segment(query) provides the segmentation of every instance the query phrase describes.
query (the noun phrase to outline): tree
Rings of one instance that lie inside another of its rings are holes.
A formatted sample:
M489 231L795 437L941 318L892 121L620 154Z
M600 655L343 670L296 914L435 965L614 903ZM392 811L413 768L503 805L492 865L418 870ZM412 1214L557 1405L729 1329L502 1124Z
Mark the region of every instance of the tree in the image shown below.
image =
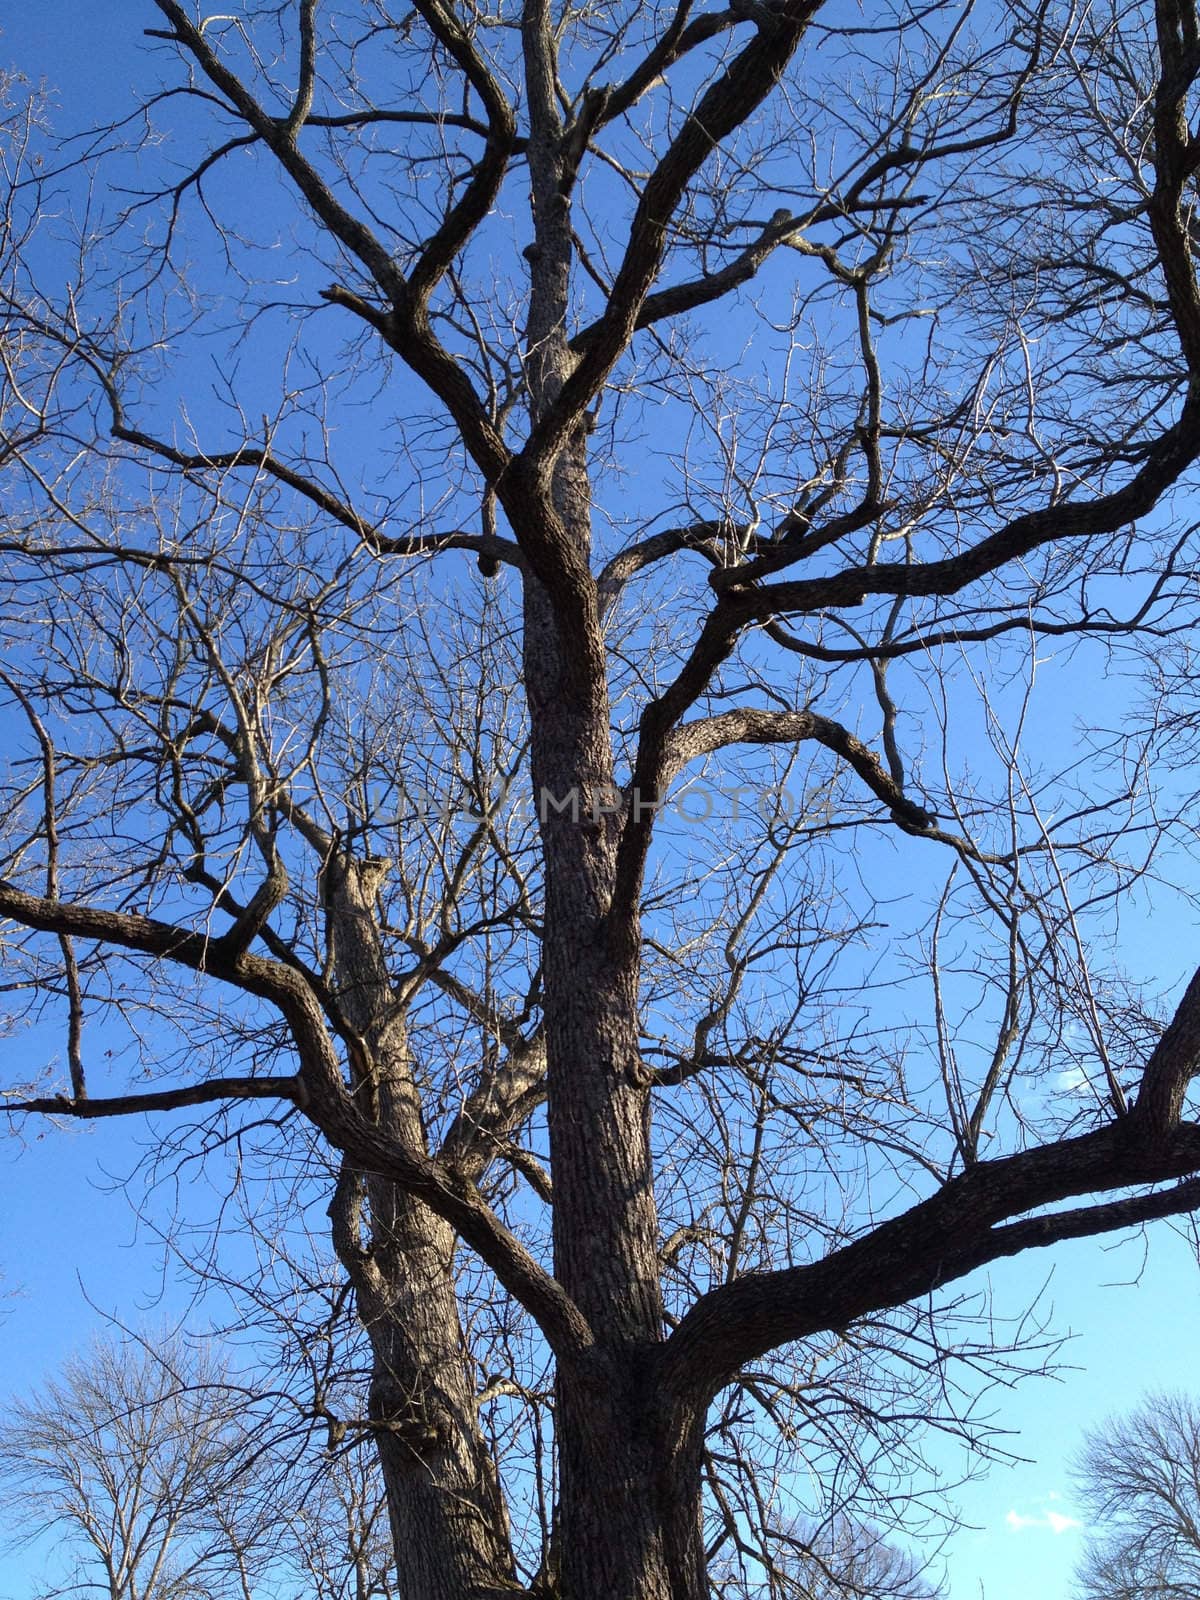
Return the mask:
M1092 1539L1077 1576L1077 1591L1084 1600L1134 1600L1135 1596L1176 1600L1200 1595L1200 1411L1193 1400L1180 1394L1161 1394L1148 1397L1135 1411L1088 1435L1075 1471L1091 1519Z
M529 1594L697 1600L744 1545L741 1583L781 1596L797 1520L904 1508L914 1417L972 1431L971 1370L1002 1358L952 1286L1001 1257L1190 1210L1200 1199L1200 1128L1183 1113L1200 1057L1200 973L1164 1017L1111 950L1116 913L1154 885L1155 852L1188 843L1172 767L1190 736L1195 533L1185 495L1200 448L1200 296L1193 261L1199 25L1193 6L897 5L874 17L810 0L552 6L549 0L296 0L201 16L176 0L145 0L149 87L142 106L25 170L4 214L5 682L24 742L9 774L1 899L14 993L66 1022L65 1078L11 1089L13 1117L210 1116L169 1136L308 1217L318 1188L371 1350L370 1413L405 1600ZM1038 742L1033 679L1053 670L1093 735L1058 763L1063 731ZM1093 682L1109 666L1113 728L1103 734ZM1141 661L1150 699L1119 686Z
M257 1451L247 1421L243 1396L229 1387L226 1373L209 1355L170 1339L155 1346L96 1342L32 1398L11 1400L0 1435L0 1494L12 1530L30 1537L53 1531L57 1549L72 1562L68 1580L43 1590L42 1594L95 1593L113 1600L251 1600L255 1583L275 1558L272 1505L259 1494L254 1470Z
M930 1585L914 1560L872 1530L838 1518L831 1526L812 1528L792 1534L790 1556L770 1575L781 1593L798 1600L906 1600L938 1600L943 1591ZM748 1578L735 1561L730 1562L728 1574L718 1574L721 1591L733 1599L762 1593L761 1583Z
M264 1368L236 1373L207 1347L169 1336L97 1340L32 1397L12 1399L0 1432L0 1501L19 1540L55 1534L55 1552L70 1558L69 1579L40 1591L46 1595L98 1592L117 1600L254 1600L262 1596L304 1593L318 1600L394 1600L397 1594L382 1482L366 1436L347 1438L344 1422L316 1435L296 1422L312 1415L311 1396L263 1387Z
M311 1494L304 1497L289 1535L298 1560L316 1600L398 1600L394 1559L387 1530L387 1513L376 1459L362 1447L349 1453L334 1453L328 1469L318 1475Z

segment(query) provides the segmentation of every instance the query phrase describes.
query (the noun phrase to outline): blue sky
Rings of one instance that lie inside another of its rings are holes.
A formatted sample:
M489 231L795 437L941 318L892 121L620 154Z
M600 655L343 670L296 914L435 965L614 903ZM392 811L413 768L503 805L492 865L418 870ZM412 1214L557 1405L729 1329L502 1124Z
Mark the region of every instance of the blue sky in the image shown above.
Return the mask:
M994 1411L1020 1461L965 1487L957 1497L966 1525L945 1548L953 1600L1066 1600L1083 1533L1067 1470L1084 1430L1133 1405L1146 1389L1195 1386L1195 1357L1200 1331L1200 1275L1191 1243L1162 1226L1142 1238L1074 1244L991 1268L999 1306L1017 1312L1039 1289L1056 1331L1075 1335L1060 1355L1062 1369L1055 1380L1032 1380L994 1398ZM0 1149L0 1289L0 1354L6 1386L18 1390L53 1369L109 1311L131 1322L168 1313L180 1304L177 1287L160 1279L158 1249L121 1195L110 1192L135 1167L144 1130L111 1125L84 1129L29 1128L23 1149L16 1141ZM55 85L65 124L124 110L141 60L142 29L154 21L145 0L38 0L0 0L0 62L14 62L32 79ZM1181 951L1194 944L1193 927L1169 920L1156 926L1157 947L1145 942L1135 964L1172 982L1182 977ZM0 1556L0 1595L24 1593L24 1561ZM962 1470L961 1458L946 1446L939 1457L948 1475ZM19 1044L22 1051L55 1048L35 1035Z
M1067 1467L1085 1429L1132 1405L1146 1388L1195 1388L1195 1352L1200 1345L1200 1278L1192 1245L1168 1228L1155 1228L1144 1238L1080 1243L990 1268L999 1307L1017 1310L1038 1290L1056 1331L1075 1335L1060 1352L1057 1378L1029 1380L994 1398L991 1409L1018 1463L996 1467L954 1495L966 1525L945 1549L951 1600L1065 1600L1082 1539ZM17 1391L49 1374L111 1314L134 1326L167 1317L183 1308L180 1287L162 1279L157 1244L112 1185L134 1168L145 1131L124 1124L99 1128L34 1131L23 1151L8 1143L0 1156L0 1214L5 1221L0 1250L3 1291L0 1352L5 1388ZM0 1554L0 1598L24 1600L31 1557ZM935 1454L949 1477L965 1470L960 1448L946 1445Z

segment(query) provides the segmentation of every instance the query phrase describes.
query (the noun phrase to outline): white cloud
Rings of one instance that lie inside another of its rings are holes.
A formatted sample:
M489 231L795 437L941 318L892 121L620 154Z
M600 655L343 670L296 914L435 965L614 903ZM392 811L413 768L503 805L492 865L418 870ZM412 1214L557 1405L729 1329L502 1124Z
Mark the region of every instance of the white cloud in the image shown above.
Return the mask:
M1055 1510L1049 1509L1032 1514L1023 1514L1014 1509L1009 1509L1005 1519L1007 1525L1014 1533L1032 1529L1047 1530L1057 1536L1081 1526L1078 1520Z
M1075 1064L1059 1072L1056 1081L1056 1086L1059 1091L1065 1094L1082 1096L1093 1093L1089 1072L1081 1065Z

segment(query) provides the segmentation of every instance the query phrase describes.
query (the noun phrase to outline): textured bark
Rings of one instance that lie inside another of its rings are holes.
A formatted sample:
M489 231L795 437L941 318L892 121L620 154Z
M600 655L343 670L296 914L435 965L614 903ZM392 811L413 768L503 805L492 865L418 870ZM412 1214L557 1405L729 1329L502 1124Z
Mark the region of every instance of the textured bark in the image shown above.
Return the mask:
M531 718L531 771L544 848L545 888L544 966L549 1136L555 1191L553 1230L555 1275L588 1320L596 1342L584 1361L562 1364L557 1383L556 1436L559 1454L560 1589L564 1600L602 1594L616 1600L677 1600L704 1595L673 1560L659 1504L665 1473L643 1380L663 1329L650 1129L650 1095L638 1048L638 941L613 939L611 923L617 840L608 694L597 588L590 576L591 528L585 426L571 428L522 503L508 502L519 538L523 520L556 523L564 558L547 586L532 575L525 580L524 677ZM572 138L562 129L555 100L549 6L533 4L525 8L524 45L532 127L529 152L534 236L527 338L532 421L550 416L577 363L566 338L572 255L569 212ZM574 580L583 615L582 638L568 631L557 594ZM699 1527L698 1462L693 1522Z
M369 1337L373 1360L369 1409L385 1486L395 1550L403 1555L406 1600L482 1600L517 1590L499 1479L476 1422L473 1377L466 1359L453 1276L455 1230L386 1176L346 1167L331 1208L335 1245L353 1283L358 1313ZM374 921L374 892L388 864L332 861L325 871L324 896L335 997L358 1043L351 1049L359 1107L380 1130L427 1155L417 1090L409 1066L404 1013L390 984Z
M657 1225L649 1147L649 1090L639 1071L635 975L617 968L605 941L604 898L611 879L612 855L602 830L548 823L546 983L550 1146L556 1181L554 1240L556 1274L596 1332L597 1348L577 1371L565 1365L558 1381L557 1423L563 1596L598 1594L644 1600L685 1592L673 1589L654 1490L656 1455L639 1378L649 1352L661 1337L662 1309L657 1256ZM541 768L553 786L556 768L549 762Z
M581 1359L559 1366L556 1433L559 1455L560 1583L563 1600L602 1594L618 1600L702 1600L708 1593L700 1529L699 1450L683 1451L656 1414L648 1381L664 1332L650 1138L651 1095L638 1047L638 946L636 937L614 938L610 917L616 861L607 709L573 704L544 592L532 583L527 590L525 667L533 727L532 768L541 814L546 868L545 996L550 1150L555 1181L554 1274L591 1325L596 1344ZM569 510L569 475L558 493L559 513Z
M698 1450L678 1448L696 1443L697 1429L671 1448L656 1409L649 1379L655 1362L628 1351L613 1353L585 1374L569 1375L559 1384L560 1496L562 1525L561 1600L583 1600L598 1593L626 1600L705 1600L708 1595L700 1520L700 1462Z

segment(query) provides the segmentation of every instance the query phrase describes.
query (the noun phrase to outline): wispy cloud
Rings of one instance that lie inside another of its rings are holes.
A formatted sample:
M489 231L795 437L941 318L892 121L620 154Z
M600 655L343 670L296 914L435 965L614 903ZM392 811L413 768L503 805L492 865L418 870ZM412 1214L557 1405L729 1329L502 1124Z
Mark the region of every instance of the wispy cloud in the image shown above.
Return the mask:
M1057 1536L1082 1526L1078 1520L1050 1508L1031 1514L1020 1513L1015 1509L1009 1509L1005 1519L1007 1526L1014 1532L1020 1532L1032 1529L1046 1530Z
M1094 1093L1090 1076L1086 1069L1081 1064L1075 1064L1059 1072L1056 1079L1056 1087L1062 1093L1081 1096Z

